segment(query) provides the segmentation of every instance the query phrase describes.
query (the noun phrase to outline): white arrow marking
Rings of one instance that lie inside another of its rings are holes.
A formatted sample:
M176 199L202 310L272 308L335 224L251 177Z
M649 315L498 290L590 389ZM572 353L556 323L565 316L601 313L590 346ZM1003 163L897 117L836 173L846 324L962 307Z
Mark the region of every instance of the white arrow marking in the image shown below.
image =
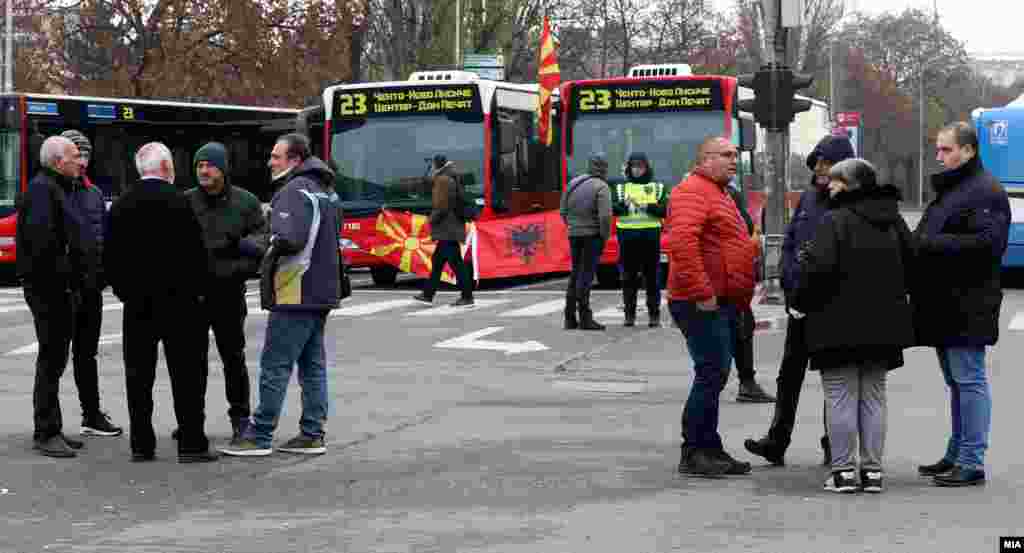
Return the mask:
M1011 321L1008 328L1010 330L1024 330L1024 312L1020 313L1017 313Z
M503 351L507 354L521 353L546 350L550 348L536 341L514 342L503 342L479 339L502 331L504 327L488 327L483 329L437 343L434 347L453 349L466 349Z
M10 351L6 355L12 356L19 355L25 355L38 352L39 343L35 341L35 343ZM99 346L121 343L123 336L120 332L115 334L109 334L100 336L98 344Z
M451 305L447 305L411 312L407 316L423 317L451 315L486 307L490 307L510 302L511 300L502 299L496 300L476 300L473 306L464 306L456 307Z

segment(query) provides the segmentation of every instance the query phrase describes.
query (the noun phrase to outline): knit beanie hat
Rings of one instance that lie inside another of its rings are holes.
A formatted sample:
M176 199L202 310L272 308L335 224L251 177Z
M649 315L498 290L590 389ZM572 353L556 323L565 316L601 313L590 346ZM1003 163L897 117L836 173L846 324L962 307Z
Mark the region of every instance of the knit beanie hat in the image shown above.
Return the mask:
M68 139L74 143L79 150L80 154L85 158L91 158L91 153L92 149L90 141L84 134L77 130L70 129L61 133L61 136Z
M229 172L229 167L226 149L224 145L218 142L209 142L200 148L196 153L194 157L193 172L200 161L205 161L219 169L226 177Z

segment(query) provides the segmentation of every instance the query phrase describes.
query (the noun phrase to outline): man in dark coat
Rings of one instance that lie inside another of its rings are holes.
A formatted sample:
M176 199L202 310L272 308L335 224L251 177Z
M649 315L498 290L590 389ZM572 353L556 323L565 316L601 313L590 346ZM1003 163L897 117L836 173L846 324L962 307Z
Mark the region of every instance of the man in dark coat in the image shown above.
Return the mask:
M112 204L104 253L106 274L115 294L124 303L123 324L127 398L130 420L130 440L133 462L143 462L155 460L156 436L152 424L153 402L152 391L156 374L158 343L163 343L179 432L177 446L179 463L206 462L216 460L204 430L207 374L202 368L201 344L206 330L196 315L202 312L201 296L207 277L207 257L201 229L184 195L173 185L175 176L172 153L162 142L144 144L134 156L141 180Z
M445 263L449 264L455 273L462 297L452 304L457 307L474 305L472 277L463 258L461 244L467 240L463 208L465 200L464 193L459 184L454 163L441 154L433 157L432 200L432 209L429 217L431 228L431 238L437 243L431 261L431 274L420 294L413 297L417 300L426 303L432 303L434 295L439 285Z
M938 486L976 485L985 483L984 459L991 422L992 399L985 366L986 347L997 343L1002 295L1000 279L1001 259L1006 250L1011 217L1007 193L996 178L984 169L978 156L978 138L973 126L962 122L947 126L937 136L937 158L947 170L932 176L931 184L937 196L928 206L914 233L920 261L915 310L919 345L936 347L942 373L951 393L952 432L943 458L937 463L918 467L922 475L933 476Z
M229 405L228 413L233 431L233 439L238 439L250 417L250 381L245 359L246 279L257 274L267 238L267 221L258 198L246 190L232 184L229 177L230 169L226 148L221 143L209 142L195 153L193 168L200 186L190 189L186 195L202 229L208 252L211 274L203 292L205 324L208 329L212 329L223 366L226 394ZM200 347L204 360L203 367L208 367L208 333Z
M102 191L93 184L86 173L90 160L92 149L90 141L82 132L71 129L60 134L75 143L79 150L80 156L81 173L67 199L73 209L81 215L83 224L82 231L90 234L96 246L90 266L96 269L96 278L82 279L90 286L82 286L75 295L72 336L72 355L73 373L82 411L81 434L95 436L121 436L123 428L113 425L107 413L101 410L97 360L100 334L102 325L103 289L106 285L101 263L106 207Z
M837 163L855 156L849 138L829 135L823 138L807 158L806 164L814 173L810 188L803 193L785 233L781 263L781 283L787 299L788 320L783 357L777 379L777 397L771 425L766 436L758 440L748 439L743 444L749 452L763 457L775 465L783 465L785 451L789 447L794 429L799 398L809 361L805 338L806 322L804 315L790 308L790 298L800 280L800 266L797 260L798 252L806 250L828 209L829 170ZM826 465L831 463L827 433L821 440Z
M83 447L82 442L64 436L59 398L59 381L67 365L72 332L73 298L81 289L95 287L96 272L95 261L96 243L81 215L69 198L81 173L80 152L73 142L65 137L51 136L44 141L40 150L40 169L19 201L19 217L15 239L18 253L16 267L33 320L38 342L33 400L34 416L34 449L44 456L63 458L76 457L75 450Z

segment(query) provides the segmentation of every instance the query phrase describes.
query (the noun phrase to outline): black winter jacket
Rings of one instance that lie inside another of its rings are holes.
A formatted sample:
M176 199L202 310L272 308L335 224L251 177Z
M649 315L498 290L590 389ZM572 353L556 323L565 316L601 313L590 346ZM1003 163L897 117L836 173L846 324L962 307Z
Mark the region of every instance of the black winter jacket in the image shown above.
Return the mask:
M975 158L959 168L937 174L932 177L932 186L938 196L928 206L914 233L920 264L920 277L915 283L915 312L919 345L945 347L994 345L998 340L1000 307L1003 295L1000 282L1001 259L1006 250L1011 217L1007 194L997 179L983 168L979 159Z
M201 296L208 277L207 256L201 229L185 196L170 182L153 178L147 178L140 181L113 203L108 220L108 232L103 253L106 276L115 294L124 302L145 298L181 297L191 299Z
M16 270L18 276L25 284L46 290L62 291L70 289L95 288L100 259L97 233L73 197L77 182L45 167L29 182L27 191L19 199L18 223L15 236L17 252Z
M891 369L903 365L902 349L914 344L912 312L908 297L915 261L911 234L898 209L899 191L891 187L881 187L868 192L846 192L841 194L814 234L814 240L801 270L802 275L793 294L793 307L807 315L806 342L814 370L837 368L850 363L881 362Z

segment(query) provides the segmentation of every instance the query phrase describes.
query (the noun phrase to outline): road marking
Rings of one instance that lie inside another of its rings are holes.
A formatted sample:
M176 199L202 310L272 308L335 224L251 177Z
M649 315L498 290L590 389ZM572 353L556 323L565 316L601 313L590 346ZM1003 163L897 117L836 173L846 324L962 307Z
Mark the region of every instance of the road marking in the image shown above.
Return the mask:
M4 355L12 356L32 354L38 352L39 345L37 341L31 344L8 352ZM120 332L113 334L100 335L98 345L100 346L121 343L123 336Z
M1024 330L1024 312L1019 312L1015 314L1008 327L1009 330Z
M356 316L373 314L389 310L408 306L419 303L415 300L411 299L400 299L393 300L365 303L343 308L337 309L331 312L330 316Z
M555 313L564 309L565 303L565 299L557 299L533 304L525 307L502 313L500 317L522 317L541 316Z
M483 329L437 343L433 346L438 348L457 349L486 350L502 351L507 355L546 350L550 348L536 341L512 342L502 342L490 340L481 340L481 338L501 331L505 327L488 327Z
M508 299L494 300L484 300L475 300L474 306L467 306L455 307L451 305L445 305L417 311L409 313L409 316L425 317L432 316L444 316L462 313L467 311L471 311L486 307L491 307L513 301Z

